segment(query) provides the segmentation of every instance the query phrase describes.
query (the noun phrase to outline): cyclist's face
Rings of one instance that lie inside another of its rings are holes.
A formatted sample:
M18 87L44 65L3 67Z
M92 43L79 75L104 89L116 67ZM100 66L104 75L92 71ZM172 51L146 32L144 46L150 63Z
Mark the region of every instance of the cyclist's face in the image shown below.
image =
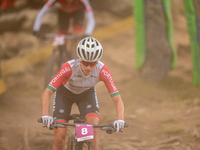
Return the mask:
M87 75L91 74L97 64L97 62L89 62L81 61L81 68L84 74Z

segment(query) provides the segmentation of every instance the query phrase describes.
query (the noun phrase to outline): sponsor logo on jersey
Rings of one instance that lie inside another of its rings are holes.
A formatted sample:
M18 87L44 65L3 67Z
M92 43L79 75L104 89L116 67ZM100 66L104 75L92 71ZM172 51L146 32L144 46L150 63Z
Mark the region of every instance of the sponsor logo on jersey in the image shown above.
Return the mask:
M75 77L81 78L83 76L81 75L77 74L79 75L75 74L72 76Z
M87 108L91 108L93 106L91 105L87 105Z
M62 109L59 110L60 113L64 113L64 110Z
M70 79L69 82L73 82L80 83L84 80L76 80Z
M97 76L92 75L89 77L97 78Z
M117 90L116 86L115 86L112 78L110 73L107 73L109 72L103 69L101 72L101 74L102 72L104 76L106 76L110 83L114 91L118 91Z

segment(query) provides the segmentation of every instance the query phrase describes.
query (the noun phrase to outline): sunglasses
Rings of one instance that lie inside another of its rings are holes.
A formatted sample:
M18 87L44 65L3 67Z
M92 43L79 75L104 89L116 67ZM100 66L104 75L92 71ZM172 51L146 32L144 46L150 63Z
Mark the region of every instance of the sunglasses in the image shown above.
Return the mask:
M82 64L86 67L90 65L92 67L93 67L97 64L97 60L96 62L91 62L81 61Z

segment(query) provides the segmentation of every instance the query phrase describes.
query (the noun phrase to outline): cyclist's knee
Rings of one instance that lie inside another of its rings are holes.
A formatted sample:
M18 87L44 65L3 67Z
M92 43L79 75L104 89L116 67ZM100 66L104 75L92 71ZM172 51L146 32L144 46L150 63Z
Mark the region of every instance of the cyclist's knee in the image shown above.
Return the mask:
M57 148L63 148L65 144L66 140L66 137L62 136L58 137L60 136L56 136L55 139L55 143L54 143Z
M66 140L67 129L65 128L59 128L54 130L55 134L55 142L59 143L63 143L61 142Z
M58 145L63 145L61 144L66 141L65 140L64 138L55 138L55 143Z
M94 116L89 116L88 118L87 116L87 120L86 123L90 124L94 124L95 125L99 124L99 118L98 118Z

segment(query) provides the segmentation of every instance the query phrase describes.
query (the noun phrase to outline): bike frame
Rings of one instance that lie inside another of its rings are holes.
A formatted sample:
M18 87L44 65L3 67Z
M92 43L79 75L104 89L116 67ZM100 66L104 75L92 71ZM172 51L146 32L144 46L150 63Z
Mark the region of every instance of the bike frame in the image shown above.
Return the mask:
M45 75L45 79L44 88L46 88L49 83L54 76L59 70L66 61L69 60L73 59L73 48L74 44L73 43L77 40L78 40L75 36L71 35L55 34L44 34L42 37L46 39L46 38L50 38L53 39L52 46L53 46L53 50L52 55L48 62L47 63L46 71ZM68 41L69 40L71 41Z
M70 59L73 59L73 44L77 39L76 37L72 35L56 34L45 34L44 37L47 38L53 38L53 40L52 44L54 48L54 52L56 50L58 50L60 54L59 56L61 61L61 63L63 63L67 60L66 59L72 60ZM70 41L70 42L68 41L69 39Z

